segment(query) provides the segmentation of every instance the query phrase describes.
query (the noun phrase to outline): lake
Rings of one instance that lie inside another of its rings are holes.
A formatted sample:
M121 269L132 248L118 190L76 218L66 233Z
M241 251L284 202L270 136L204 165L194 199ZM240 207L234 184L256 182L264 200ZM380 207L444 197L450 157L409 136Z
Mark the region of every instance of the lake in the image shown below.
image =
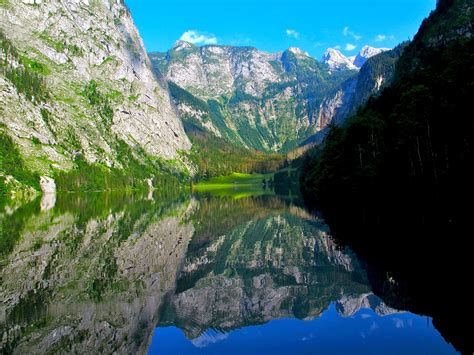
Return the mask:
M322 217L305 209L298 197L280 197L268 192L255 194L238 192L234 194L190 194L183 192L119 194L115 193L67 194L5 209L0 213L0 300L0 337L2 353L127 353L174 354L346 354L455 354L456 350L435 327L430 316L394 307L387 291L381 299L373 290L373 268L349 248L336 242ZM389 275L382 273L388 284L396 284Z

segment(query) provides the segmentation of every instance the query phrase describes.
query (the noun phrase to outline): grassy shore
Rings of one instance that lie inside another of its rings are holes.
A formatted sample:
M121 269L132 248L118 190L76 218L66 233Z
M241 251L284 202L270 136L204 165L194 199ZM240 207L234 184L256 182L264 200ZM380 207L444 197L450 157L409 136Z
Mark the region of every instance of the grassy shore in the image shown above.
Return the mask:
M193 192L208 192L214 195L231 195L241 197L253 195L269 194L271 191L264 189L263 180L267 181L273 177L273 173L267 174L255 174L233 173L233 174L225 176L214 177L209 180L195 184L193 184Z

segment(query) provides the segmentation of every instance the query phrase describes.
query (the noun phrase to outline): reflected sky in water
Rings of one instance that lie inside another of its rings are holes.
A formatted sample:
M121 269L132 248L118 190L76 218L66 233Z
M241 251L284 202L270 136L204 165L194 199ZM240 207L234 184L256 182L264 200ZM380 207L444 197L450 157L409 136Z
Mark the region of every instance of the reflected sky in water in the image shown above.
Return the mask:
M362 309L350 317L344 317L339 314L333 304L318 318L312 320L302 321L291 319L275 320L261 326L250 326L227 333L218 332L211 330L192 340L187 339L182 331L175 327L159 328L155 330L149 352L151 354L287 354L293 353L304 354L438 354L451 354L456 353L452 347L444 342L442 338L434 328L429 318L418 316L405 312L381 316L370 309Z

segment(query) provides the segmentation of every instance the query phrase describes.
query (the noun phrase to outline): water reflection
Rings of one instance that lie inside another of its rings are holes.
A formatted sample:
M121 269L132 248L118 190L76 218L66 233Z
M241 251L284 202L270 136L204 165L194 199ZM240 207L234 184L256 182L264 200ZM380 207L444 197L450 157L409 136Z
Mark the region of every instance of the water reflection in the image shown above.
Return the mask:
M398 318L418 325L422 318L391 308L373 294L366 271L352 252L335 244L324 221L292 203L273 196L235 198L231 197L191 196L178 192L163 194L156 191L152 194L111 194L59 195L56 201L38 201L0 213L0 281L0 314L1 350L5 353L120 353L218 351L229 351L228 347L249 351L243 345L276 337L304 352L331 341L339 343L353 331L367 331L367 318L382 318L391 324ZM428 330L430 343L443 345L446 351L453 351L432 327ZM263 352L285 352L283 347L279 350L266 347ZM406 330L412 339L420 332ZM410 349L410 341L400 339ZM300 340L294 344L292 334ZM322 334L334 334L323 339Z
M193 210L193 202L186 198L157 196L151 201L148 196L91 194L83 196L73 195L59 197L54 209L40 212L40 207L34 203L17 210L11 216L2 214L2 239L8 243L2 248L1 289L1 339L3 352L28 353L72 352L76 353L105 352L133 353L146 349L149 337L159 319L157 311L161 304L164 294L174 287L175 279L194 229L192 223L187 221Z

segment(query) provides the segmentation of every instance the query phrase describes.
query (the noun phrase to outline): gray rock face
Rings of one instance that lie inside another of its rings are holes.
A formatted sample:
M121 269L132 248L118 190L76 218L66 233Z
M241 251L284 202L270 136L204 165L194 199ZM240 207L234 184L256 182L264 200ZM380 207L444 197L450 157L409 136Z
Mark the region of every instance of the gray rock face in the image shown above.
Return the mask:
M305 142L311 136L319 133L324 134L326 128L331 122L340 123L351 113L351 104L356 88L358 72L366 60L385 50L365 46L360 53L352 58L348 58L336 49L328 49L320 63L305 52L297 48L290 48L282 53L266 53L251 47L236 47L211 45L200 47L179 40L168 53L149 53L154 69L162 73L169 82L176 85L181 89L171 90L181 116L185 122L189 122L216 136L226 138L239 145L260 150L286 152ZM183 95L181 88L189 93ZM189 99L190 93L195 99Z
M2 106L1 123L5 124L8 132L20 146L25 156L43 157L57 167L68 169L73 158L80 152L88 161L120 167L118 156L118 140L123 142L142 154L175 160L178 150L190 149L190 144L172 104L166 87L158 82L150 68L150 64L141 39L130 15L122 1L56 0L46 1L30 0L20 2L7 1L0 4L0 28L19 51L27 58L27 65L36 65L45 77L50 96L47 102L34 104L24 98L7 79L0 77L0 99ZM113 116L109 122L104 119L102 103L91 103L87 96L87 88L92 79L97 86L97 90L107 101ZM37 164L31 168L44 172L48 172L49 164L41 164L41 159L37 159ZM31 145L32 138L40 141L41 145Z
M180 113L184 120L198 126L216 136L226 138L239 145L266 151L288 151L325 126L333 117L321 119L322 102L352 73L332 75L328 72L327 66L310 57L307 53L297 48L290 48L282 53L266 53L251 47L236 47L211 45L199 47L179 40L172 49L166 53L149 53L154 68L164 74L167 80L193 95L195 99L189 101L189 95L184 95L176 90L171 90ZM198 100L203 104L195 104Z
M179 40L166 55L158 53L151 53L150 56L163 71L166 78L195 95L202 98L217 98L223 95L231 95L237 89L248 95L260 97L268 84L282 81L282 70L272 65L272 61L279 61L281 54L271 54L263 52L251 47L236 47L211 45L199 47Z

